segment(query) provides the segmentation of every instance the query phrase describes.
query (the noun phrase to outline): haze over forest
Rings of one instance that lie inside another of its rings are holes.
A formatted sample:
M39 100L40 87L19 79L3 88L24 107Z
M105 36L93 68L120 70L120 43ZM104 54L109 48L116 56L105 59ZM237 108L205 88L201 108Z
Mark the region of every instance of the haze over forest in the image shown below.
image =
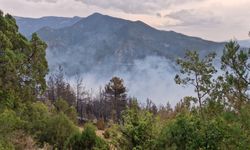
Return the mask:
M91 89L94 93L98 92L99 87L103 86L114 76L118 76L124 79L125 83L128 88L128 92L130 96L138 97L141 102L145 102L148 98L158 104L165 104L167 100L174 106L184 95L191 94L192 96L193 91L187 88L182 88L174 83L174 77L177 72L176 62L177 58L184 57L186 50L198 50L202 56L214 51L221 55L223 49L224 43L220 43L204 40L200 38L188 36L172 31L168 31L158 30L140 21L131 21L95 13L85 18L75 17L71 18L55 17L45 17L36 19L28 18L16 17L19 27L21 32L28 37L34 32L37 32L40 37L48 43L47 56L51 73L55 71L60 64L63 68L69 81L74 83L74 76L79 73L82 77L87 89ZM181 95L179 92L180 90L184 92Z
M70 81L73 82L72 75L77 72L83 75L86 88L95 92L109 80L114 75L120 76L125 79L125 83L129 88L129 95L138 97L143 102L148 98L159 104L168 101L172 104L175 104L184 96L179 94L178 90L183 90L185 94L192 93L190 89L183 89L177 86L172 79L176 73L175 62L176 58L184 55L186 50L201 50L204 54L209 51L223 51L223 43L231 39L239 39L242 46L247 47L250 45L247 34L249 21L245 17L249 15L248 7L245 6L250 5L248 0L240 0L236 4L234 0L225 1L217 0L198 0L188 1L184 0L168 1L160 0L156 2L152 1L145 2L141 1L132 2L128 7L127 3L120 0L108 2L72 0L68 1L62 0L29 0L23 1L19 0L15 1L1 0L2 9L16 16L17 22L20 30L26 37L30 37L33 32L39 32L39 35L47 42L49 46L47 54L50 70L52 71L60 65L62 65ZM162 69L156 67L155 61L160 61ZM203 41L192 37L185 37L184 35L188 35L208 40ZM158 89L149 87L156 84L161 88ZM84 29L80 25L88 27ZM60 32L65 29L66 33ZM126 70L129 65L130 71ZM237 11L231 13L232 9ZM221 41L216 43L210 41ZM175 34L175 32L185 34ZM171 60L161 60L166 58ZM21 10L17 8L26 8ZM60 37L68 37L63 39ZM104 25L105 29L101 27Z
M126 0L0 0L0 150L55 150L195 150L245 150L250 149L250 35L249 25L250 21L249 0Z

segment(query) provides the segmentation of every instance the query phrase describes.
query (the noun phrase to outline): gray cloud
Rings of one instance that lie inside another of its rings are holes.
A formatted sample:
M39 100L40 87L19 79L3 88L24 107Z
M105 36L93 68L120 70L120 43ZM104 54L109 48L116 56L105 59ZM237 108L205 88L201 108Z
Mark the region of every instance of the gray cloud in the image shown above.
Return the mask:
M205 1L203 0L135 0L112 0L106 1L108 0L76 0L74 1L79 1L84 3L84 4L97 6L98 7L106 9L113 9L122 11L126 13L137 14L150 14L155 13L155 11L163 10L173 5L182 4L195 1L198 2Z
M211 27L211 25L216 25L220 24L221 20L220 22L221 18L219 17L214 15L212 12L203 10L188 9L184 9L179 11L173 12L165 16L166 18L169 17L173 19L178 21L177 25L182 26L198 26L202 25L206 26L207 25Z

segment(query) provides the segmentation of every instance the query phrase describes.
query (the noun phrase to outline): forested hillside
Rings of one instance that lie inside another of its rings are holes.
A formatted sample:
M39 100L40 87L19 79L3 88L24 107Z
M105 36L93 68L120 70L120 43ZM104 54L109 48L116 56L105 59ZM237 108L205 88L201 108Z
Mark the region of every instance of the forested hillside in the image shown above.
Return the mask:
M97 13L82 18L70 18L44 17L35 19L29 18L17 18L17 22L21 33L31 35L35 30L41 39L45 41L48 46L46 56L48 62L50 73L55 73L59 65L62 66L66 80L75 81L75 75L78 74L82 77L84 84L88 89L92 89L95 94L99 92L99 86L104 87L113 76L118 76L122 78L128 90L128 94L136 97L143 101L150 99L158 104L163 103L168 99L171 105L175 105L180 98L186 94L191 92L190 90L181 88L184 92L181 94L172 91L178 91L181 87L176 86L173 80L178 68L175 62L176 59L184 57L186 49L197 50L202 57L211 52L218 52L217 60L222 55L223 49L225 43L210 41L201 38L186 35L176 32L167 30L165 31L156 29L141 21L135 21L127 20ZM159 85L155 88L150 88L156 84Z
M187 95L175 106L171 106L166 100L166 105L157 106L149 99L146 104L141 103L136 97L130 97L128 89L120 77L113 77L96 95L86 90L80 75L76 74L76 84L69 83L65 78L65 73L61 66L52 74L45 78L48 73L48 64L46 58L46 52L47 44L34 33L29 40L20 33L13 17L0 11L0 150L23 149L98 150L116 149L121 150L162 150L175 149L179 150L224 149L234 150L239 149L245 150L250 149L250 99L249 94L250 74L249 76L250 66L249 62L250 50L241 48L236 41L231 41L225 44L224 50L220 62L220 69L216 68L214 64L216 53L208 53L205 57L194 50L187 51L184 57L177 60L180 70L173 80L179 85L194 89L196 96Z
M34 20L27 18L18 19L18 23L20 26L21 32L26 34L28 30L30 35L35 31L48 45L48 49L47 56L50 69L53 71L60 65L64 68L67 76L72 77L77 72L81 74L92 72L96 75L100 73L104 76L112 76L114 72L123 70L130 71L135 64L136 61L143 60L148 57L163 57L170 61L175 61L176 58L184 56L187 49L194 49L198 51L203 55L207 54L208 52L215 51L221 52L224 43L215 42L206 40L196 37L187 36L173 31L164 31L158 30L140 21L133 21L121 19L98 13L95 13L85 18L61 18L63 21L55 17L52 22L52 17L42 18ZM36 27L37 31L31 30Z

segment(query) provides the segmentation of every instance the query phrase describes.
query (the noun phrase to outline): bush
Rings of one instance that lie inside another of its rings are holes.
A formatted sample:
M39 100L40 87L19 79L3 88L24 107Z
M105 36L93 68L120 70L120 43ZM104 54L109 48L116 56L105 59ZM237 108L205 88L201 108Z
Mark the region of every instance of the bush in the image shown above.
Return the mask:
M90 124L86 124L82 133L82 134L77 133L69 138L65 147L65 149L78 150L92 150L96 149L101 150L108 150L108 144L102 139L96 135L94 126Z
M65 148L63 149L67 150L65 149L77 150L81 150L83 148L83 144L84 145L82 140L81 139L81 133L77 133L68 138L66 144L65 143Z
M8 140L0 139L0 150L14 150L15 149L13 144L7 141Z
M194 116L186 114L187 115L181 115L167 124L162 131L160 136L157 140L156 149L162 150L169 149L183 149L187 150L196 149L215 149L213 150L219 149L222 143L225 136L224 134L223 127L224 123L220 120L215 119L211 120L208 122L205 120L200 119L198 116Z
M65 112L69 107L68 103L64 100L63 99L59 99L55 102L54 106L55 106L57 111L60 112Z
M14 133L18 130L22 128L23 128L24 122L18 117L14 111L7 109L6 109L1 113L0 114L0 150L3 149L14 149L14 146L12 142L11 144L11 140L12 138Z
M11 133L12 133L16 130L20 128L22 128L23 122L16 114L15 112L11 110L5 109L0 115L0 134L2 138L8 137L10 134Z
M57 114L59 112L63 112L72 122L76 123L77 121L77 114L76 110L73 106L69 106L69 105L65 100L61 99L57 100L55 104Z
M146 150L148 149L152 149L153 144L155 139L157 136L155 120L154 116L149 112L144 110L140 110L136 107L131 108L125 111L124 112L122 116L123 120L123 123L117 126L115 125L110 128L107 132L107 136L110 136L112 139L112 145L113 145L118 149L123 149L127 150L128 149L135 150L142 149Z
M88 124L86 125L85 126L83 133L82 131L81 140L82 140L84 149L93 149L94 145L95 147L97 137L96 135L94 126L90 125L92 124Z
M43 131L47 128L47 124L50 117L51 117L49 112L47 106L45 105L41 102L35 102L37 103L33 103L27 106L23 113L22 118L28 122L27 127L28 132L33 135L39 140L39 137Z
M55 148L61 149L64 147L65 143L70 136L78 132L78 130L74 125L69 119L67 119L69 118L62 113L58 113L60 114L56 115L49 119L48 124L47 122L47 127L43 133L41 135L41 142L46 142L50 144Z
M76 109L72 106L68 108L68 111L67 109L65 113L69 119L74 123L76 124L77 122L77 113Z

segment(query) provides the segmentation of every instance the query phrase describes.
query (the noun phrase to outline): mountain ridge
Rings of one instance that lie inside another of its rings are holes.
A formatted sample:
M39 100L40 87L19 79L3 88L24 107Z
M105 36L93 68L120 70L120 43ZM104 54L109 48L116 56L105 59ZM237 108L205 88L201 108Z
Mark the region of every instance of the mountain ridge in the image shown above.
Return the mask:
M52 16L48 16L37 18L28 18L24 17L14 16L19 27L21 33L25 35L27 37L31 35L33 33L44 27L50 27L56 29L61 28L67 26L69 26L75 23L81 19L82 18L77 16L73 17L62 17Z
M189 36L172 31L163 31L155 29L140 21L131 21L122 19L100 14L94 14L87 17L83 18L59 28L54 29L50 24L46 24L36 31L41 38L48 44L47 54L46 55L49 65L50 73L52 73L61 65L64 69L66 76L69 80L74 80L75 74L80 74L84 81L86 87L96 90L103 85L114 76L118 76L123 78L129 90L129 95L136 96L143 101L149 98L155 99L163 102L166 98L171 99L178 99L183 98L177 93L172 95L173 91L179 91L174 82L174 77L177 72L176 59L184 56L187 49L192 50L198 50L202 56L210 52L215 51L221 53L225 43L220 43L201 39L201 38ZM193 91L186 89L188 95ZM22 32L24 30L21 25ZM184 93L185 89L181 89Z
M172 61L179 57L183 57L186 49L197 50L203 55L204 55L212 50L217 51L222 49L224 43L221 43L205 40L201 38L189 36L173 31L164 31L156 29L141 21L132 21L105 15L99 13L95 13L85 18L78 18L74 20L66 18L67 23L55 28L49 24L46 25L42 24L40 26L45 25L36 31L42 39L46 41L48 45L48 59L50 66L55 66L63 64L67 72L76 72L80 69L69 64L77 64L81 65L80 72L89 72L93 66L107 64L104 67L111 68L111 72L119 69L121 64L127 65L128 64L133 64L135 60L146 58L148 56L156 56L163 57ZM60 60L55 63L50 60L55 57ZM72 53L70 58L64 55L68 53ZM52 17L46 17L50 19Z
M143 22L139 20L133 21L126 19L115 17L103 14L96 12L86 17L75 16L71 17L53 16L45 16L36 18L28 17L14 16L15 20L16 18L17 23L20 27L20 29L26 28L22 25L22 23L27 21L28 19L28 23L37 22L35 21L41 20L45 20L55 19L55 22L58 20L56 19L75 20L73 19L78 20L69 25L61 26L54 26L52 27L48 25L45 25L41 27L37 30L33 31L35 32L44 27L49 27L53 29L58 29L62 28L67 27L76 23L77 23L83 19L96 16L108 17L109 18L118 19L120 20L143 24L152 29L164 32L173 32L187 36L194 38L197 38L208 41L220 43L224 43L223 42L215 41L207 39L203 39L205 38L190 35L186 35L182 33L171 30L167 31L168 30L157 29L153 27L152 27L144 22ZM30 36L33 32L31 31L29 31L29 35L27 35L25 32L19 31L26 36Z

